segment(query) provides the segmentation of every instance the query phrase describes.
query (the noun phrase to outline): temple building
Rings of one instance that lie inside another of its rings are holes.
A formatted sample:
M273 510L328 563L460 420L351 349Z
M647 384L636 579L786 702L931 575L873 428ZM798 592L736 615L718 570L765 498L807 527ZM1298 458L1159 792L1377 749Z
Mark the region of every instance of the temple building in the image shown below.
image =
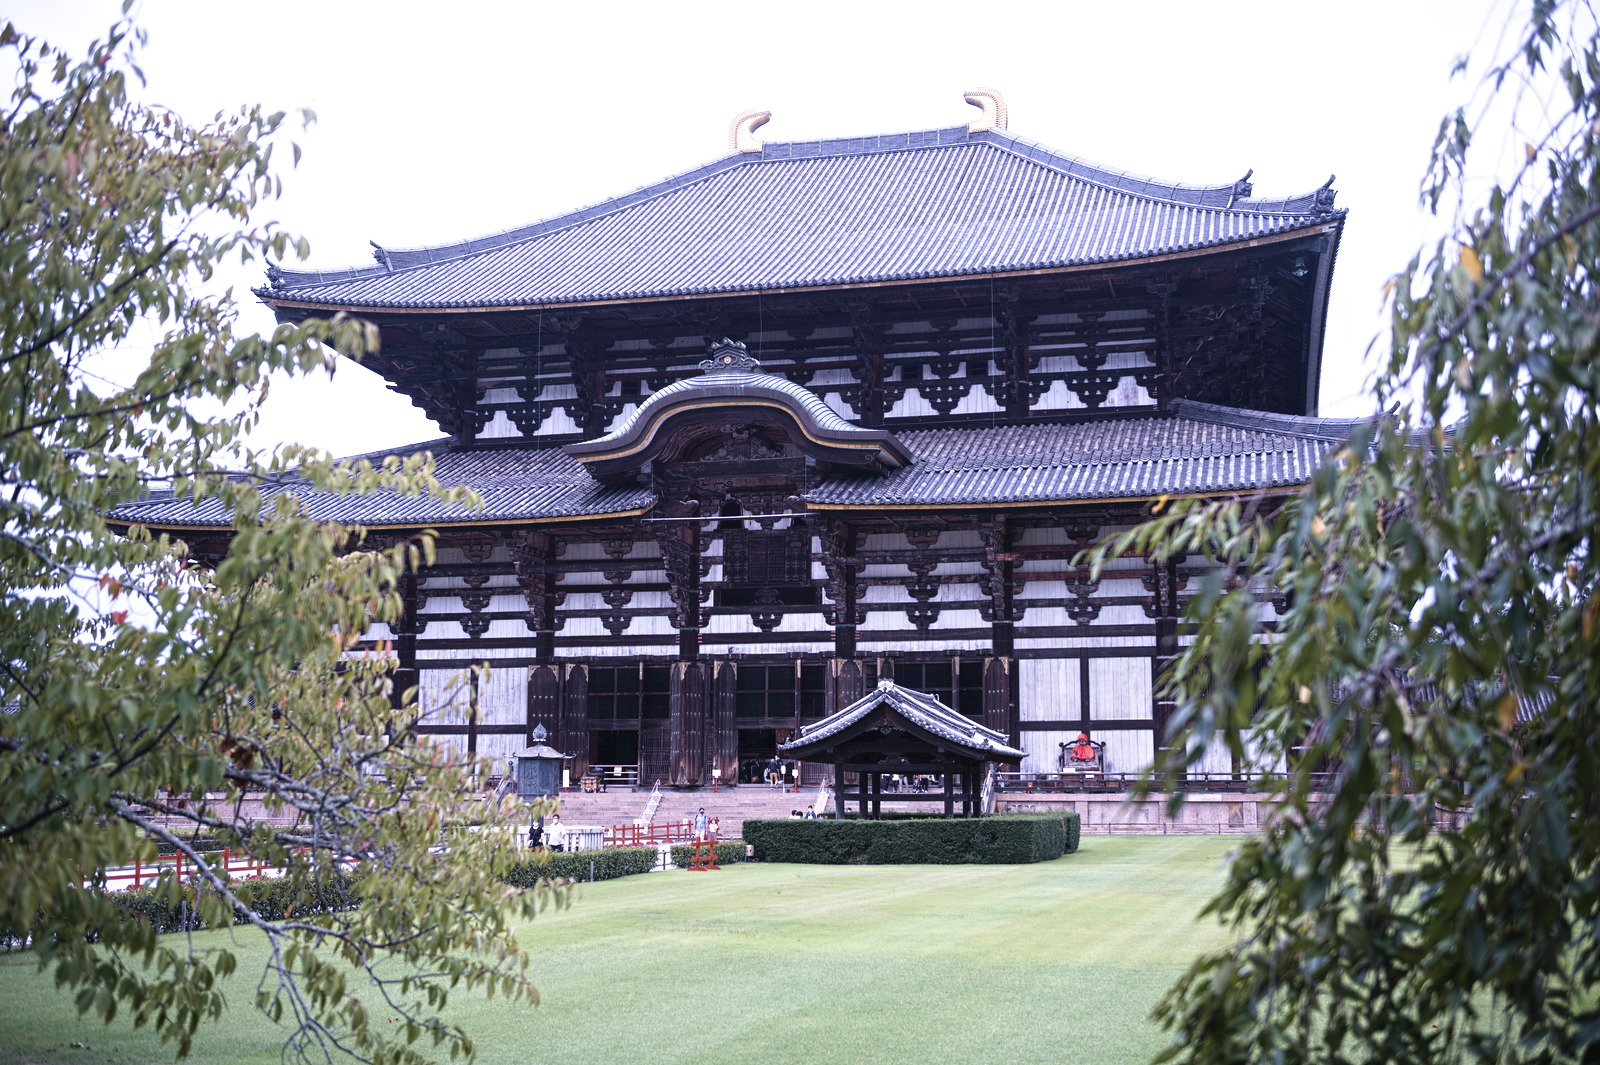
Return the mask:
M366 525L381 539L438 531L437 563L406 582L404 621L369 634L395 646L403 683L419 685L423 731L502 760L542 726L575 763L680 786L731 782L810 724L871 693L881 679L935 696L1023 753L1023 771L1054 770L1061 745L1082 730L1105 742L1108 770L1134 772L1151 762L1170 714L1154 682L1181 642L1187 566L1125 558L1095 581L1072 561L1079 550L1138 522L1166 497L1292 491L1347 437L1352 423L1316 417L1328 291L1345 217L1329 185L1291 198L1257 198L1249 176L1223 185L1170 184L1095 165L1009 133L998 93L967 94L982 113L969 125L914 133L788 143L758 141L763 112L736 119L729 154L698 168L568 214L453 246L376 250L376 264L335 272L274 271L259 295L283 321L348 312L377 324L382 348L364 361L437 423L445 438L395 451L431 450L441 481L473 487L486 505L473 514L420 498L298 495L311 515ZM118 518L181 535L202 555L224 550L229 519L216 505L154 499L119 511ZM443 705L459 670L484 661L493 668L459 706ZM832 767L803 762L803 781L818 782ZM1203 767L1230 770L1220 750Z

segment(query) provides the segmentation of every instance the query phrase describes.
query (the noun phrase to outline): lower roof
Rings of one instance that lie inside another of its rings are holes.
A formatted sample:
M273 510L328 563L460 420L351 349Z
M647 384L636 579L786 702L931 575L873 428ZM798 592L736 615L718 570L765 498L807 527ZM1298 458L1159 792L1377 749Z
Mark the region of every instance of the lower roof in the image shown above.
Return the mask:
M824 510L915 510L1134 501L1170 496L1289 489L1307 482L1320 461L1343 445L1358 422L1262 413L1178 400L1172 412L1062 423L945 428L896 434L913 459L906 467L882 477L846 475L828 478L802 498L809 508ZM656 493L644 486L602 484L565 450L520 447L453 449L447 439L361 456L380 461L385 455L432 451L441 483L471 487L485 502L480 511L387 491L358 496L319 492L292 478L263 489L268 498L291 491L313 519L395 528L594 520L642 515L659 501ZM155 496L112 511L111 521L163 529L222 529L231 526L230 514L215 500L194 501Z

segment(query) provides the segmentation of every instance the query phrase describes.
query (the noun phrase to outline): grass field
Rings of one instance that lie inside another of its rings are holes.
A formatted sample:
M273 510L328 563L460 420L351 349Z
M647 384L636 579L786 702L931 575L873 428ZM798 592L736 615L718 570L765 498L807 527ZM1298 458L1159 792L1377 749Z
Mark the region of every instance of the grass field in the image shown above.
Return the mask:
M585 886L571 909L543 915L521 934L532 954L543 1003L535 1009L463 995L451 1001L451 1016L474 1031L484 1065L547 1063L831 1065L1068 1061L1078 1065L1148 1062L1163 1042L1148 1018L1150 1007L1197 953L1226 943L1224 932L1194 917L1220 881L1220 865L1232 842L1214 837L1085 837L1080 853L1034 866L902 867L731 866L710 875L675 871ZM173 1055L146 1032L81 1020L28 958L0 956L0 1062L167 1062ZM251 1009L253 940L240 935L240 973L229 993L236 1006L221 1025L201 1030L193 1055L197 1062L276 1063L283 1034ZM202 946L227 932L196 936Z

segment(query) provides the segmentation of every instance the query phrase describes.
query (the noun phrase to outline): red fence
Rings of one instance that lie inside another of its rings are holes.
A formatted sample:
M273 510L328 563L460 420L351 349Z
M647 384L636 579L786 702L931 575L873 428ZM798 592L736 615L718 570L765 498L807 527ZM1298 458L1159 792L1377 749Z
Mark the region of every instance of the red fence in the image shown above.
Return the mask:
M149 861L135 861L132 865L104 870L83 880L84 886L100 887L109 891L121 891L151 886L164 875L186 880L198 875L199 869L187 855L177 854L158 857ZM230 850L205 853L205 860L212 870L231 879L281 874L281 868L247 854L236 855Z
M692 825L687 822L669 822L664 824L634 825L614 825L606 830L604 845L611 847L649 846L660 844L692 843L694 836Z

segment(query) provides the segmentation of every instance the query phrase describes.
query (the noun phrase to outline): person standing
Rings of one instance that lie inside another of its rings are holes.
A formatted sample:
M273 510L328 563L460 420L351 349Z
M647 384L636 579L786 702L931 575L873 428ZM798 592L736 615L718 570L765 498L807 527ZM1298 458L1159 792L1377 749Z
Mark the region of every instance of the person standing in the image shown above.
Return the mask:
M694 838L697 842L706 839L708 826L707 817L704 808L700 808L693 821Z
M552 851L564 852L567 834L566 828L562 823L559 815L552 815L550 823L547 827L545 833L547 844Z
M542 816L537 816L530 824L528 835L528 846L530 850L535 850L542 844L544 832L544 820Z
M767 774L770 787L774 789L778 787L782 777L782 763L776 753L767 764Z

